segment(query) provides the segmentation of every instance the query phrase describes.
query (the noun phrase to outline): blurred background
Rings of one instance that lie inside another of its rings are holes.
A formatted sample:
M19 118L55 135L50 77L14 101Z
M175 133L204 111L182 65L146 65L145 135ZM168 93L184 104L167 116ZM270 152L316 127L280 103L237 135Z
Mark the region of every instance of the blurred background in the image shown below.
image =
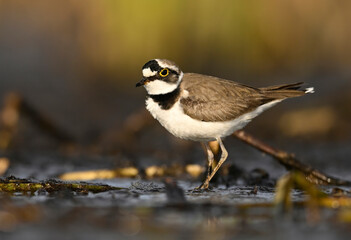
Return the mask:
M286 218L276 218L278 211L270 211L267 215L261 208L244 210L236 207L213 208L224 199L222 203L239 204L273 201L275 180L287 172L278 162L232 137L226 138L224 142L230 155L216 181L232 187L227 191L221 185L212 192L186 197L205 205L189 205L189 212L178 209L161 211L166 202L163 184L153 178L143 186L147 171L155 166L171 166L172 173L185 189L192 189L199 185L199 179L192 178L174 166L205 165L205 155L199 144L177 139L169 134L145 110L145 89L134 87L141 77L141 67L150 59L165 58L175 61L184 71L213 75L257 87L287 83L304 82L306 87L314 87L316 93L283 102L261 115L246 127L247 131L270 145L295 154L299 160L333 176L351 181L351 125L351 0L267 0L263 1L203 0L124 0L0 0L0 180L8 176L30 179L57 179L61 174L78 171L122 168L133 165L138 173L136 177L125 180L118 178L95 181L128 189L93 195L73 194L64 186L58 194L27 191L23 194L0 195L0 237L16 239L47 239L39 236L78 236L84 233L90 240L95 233L108 239L116 239L116 231L122 232L122 236L134 236L142 229L151 236L172 232L183 237L196 230L193 236L227 238L228 233L269 238L280 236L296 239L300 236L316 236L312 239L336 239L341 228L349 234L350 215L349 210L341 227L336 221L344 214L321 214L322 224L316 225L319 213L312 204L305 215L299 205L297 213ZM65 138L63 132L74 138L74 144L67 146L56 140ZM23 110L17 124L15 108L20 98ZM7 120L15 124L8 129L2 127ZM299 191L294 193L293 198L299 199L305 195ZM137 207L135 211L123 208L125 204ZM158 206L153 211L138 206ZM240 188L247 185L259 186L257 195L257 188ZM39 116L45 116L48 121L38 121ZM17 235L5 234L16 229ZM25 227L14 228L23 222ZM166 170L159 176L168 176ZM106 237L112 231L111 238Z
M92 0L78 1L74 0L56 1L37 0L33 1L13 0L1 0L0 5L0 100L11 91L19 93L39 111L50 117L56 124L84 143L112 129L118 129L129 115L144 108L145 89L135 88L135 83L140 80L142 64L153 58L165 58L173 60L186 72L194 72L213 75L258 87L262 86L304 81L306 86L315 86L315 94L287 101L268 111L248 126L249 131L266 140L274 140L326 142L346 142L350 141L351 103L351 27L351 2L346 0L294 1L246 1L174 0L164 1L158 0L142 1ZM154 129L161 136L170 136L156 124ZM27 145L36 141L34 135L29 135Z

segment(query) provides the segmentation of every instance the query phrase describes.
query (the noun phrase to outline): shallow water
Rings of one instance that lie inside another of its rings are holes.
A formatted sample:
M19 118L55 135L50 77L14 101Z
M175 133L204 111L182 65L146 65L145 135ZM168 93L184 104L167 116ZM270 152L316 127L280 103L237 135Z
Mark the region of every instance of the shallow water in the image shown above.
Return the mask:
M0 232L0 239L23 239L34 240L49 239L115 239L119 237L137 239L191 238L200 239L229 239L235 237L242 239L295 239L299 238L318 239L350 239L350 223L340 221L338 217L339 210L322 208L318 210L318 220L314 219L307 208L297 205L287 214L280 214L278 207L266 206L274 200L274 187L268 185L258 186L248 185L240 178L231 185L216 184L210 191L200 192L191 191L201 182L186 177L176 178L179 187L183 190L186 201L176 201L168 196L162 179L145 180L141 179L115 179L86 181L92 183L100 183L122 188L121 189L100 193L79 194L65 190L52 194L40 191L30 194L0 194L0 221L2 225ZM28 178L43 180L56 177L62 173L72 171L108 168L116 167L114 158L78 156L69 157L54 153L20 153L12 156L11 166L6 175L13 175L20 178ZM349 172L351 155L347 144L342 145L327 145L311 146L304 148L298 145L293 148L297 155L303 156L307 163L317 166L323 171L338 177L350 180ZM256 168L262 168L268 172L272 181L285 173L285 169L271 159L253 150L244 149L235 152L235 163L246 172ZM305 200L306 196L302 191L294 190L291 197L295 201ZM322 188L326 192L331 192L333 186ZM246 204L254 204L250 207L242 207ZM350 191L349 187L344 189Z
M220 186L208 192L196 193L192 192L194 185L186 181L180 181L179 185L184 189L187 202L179 204L171 204L166 196L163 184L156 181L138 181L139 186L143 184L150 187L148 191L132 188L134 180L125 179L121 181L117 180L107 182L115 186L123 186L132 185L127 189L80 196L74 194L60 193L55 196L36 194L32 196L13 196L9 198L2 195L0 199L6 206L0 213L9 212L18 218L26 214L35 215L23 221L18 220L0 233L1 239L97 239L115 239L119 237L138 239L184 238L219 239L229 239L233 237L239 237L243 239L270 239L274 238L295 239L299 237L311 239L347 239L350 233L348 224L338 222L335 218L337 210L323 209L319 211L320 219L315 222L308 219L308 211L304 208L296 206L291 213L284 215L278 214L277 208L258 205L244 209L240 206L246 203L266 203L271 202L274 196L273 189L265 188L259 188L256 195L251 193L254 187L240 187L234 186L227 188ZM300 200L305 197L300 191L293 191L294 200ZM13 208L17 208L17 213L8 209L9 203Z

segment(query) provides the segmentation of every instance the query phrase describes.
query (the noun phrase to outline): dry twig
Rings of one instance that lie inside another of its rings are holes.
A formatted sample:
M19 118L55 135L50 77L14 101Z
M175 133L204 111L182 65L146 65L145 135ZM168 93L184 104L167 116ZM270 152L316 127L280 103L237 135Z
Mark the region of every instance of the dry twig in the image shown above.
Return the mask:
M351 182L339 179L329 176L310 166L306 164L301 163L295 156L295 155L272 147L265 143L259 140L246 132L242 130L234 132L234 136L242 141L263 152L270 155L275 159L281 164L286 167L287 170L298 170L305 174L307 180L314 183L318 184L327 185L341 185L345 186L346 185L350 186Z

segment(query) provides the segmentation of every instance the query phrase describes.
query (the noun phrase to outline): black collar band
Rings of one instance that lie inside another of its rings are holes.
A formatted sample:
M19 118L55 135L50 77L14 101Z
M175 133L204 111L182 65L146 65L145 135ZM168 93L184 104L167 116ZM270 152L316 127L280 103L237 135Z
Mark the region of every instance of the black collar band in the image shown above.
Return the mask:
M180 95L180 87L178 86L175 90L169 93L165 94L152 95L148 95L148 97L151 97L155 102L159 104L159 105L162 109L167 110L171 108L175 103L178 99Z

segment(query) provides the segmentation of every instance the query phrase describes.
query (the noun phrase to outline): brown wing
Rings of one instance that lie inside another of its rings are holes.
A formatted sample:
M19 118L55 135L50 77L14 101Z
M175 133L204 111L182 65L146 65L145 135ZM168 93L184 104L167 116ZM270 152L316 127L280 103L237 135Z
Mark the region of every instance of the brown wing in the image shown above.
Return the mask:
M186 114L195 119L208 122L215 121L224 121L231 120L245 113L252 111L259 106L275 99L264 97L259 88L258 89L242 85L235 82L214 77L191 73L185 73L183 79L181 88L189 92L188 96L180 99L180 102Z

